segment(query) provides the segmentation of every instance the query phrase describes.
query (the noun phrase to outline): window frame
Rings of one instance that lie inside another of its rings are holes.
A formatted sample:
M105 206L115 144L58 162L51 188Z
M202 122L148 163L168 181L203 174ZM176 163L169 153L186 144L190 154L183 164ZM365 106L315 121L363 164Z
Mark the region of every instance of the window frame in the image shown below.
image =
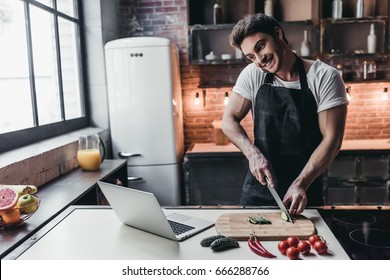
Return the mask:
M86 75L84 35L83 30L83 14L81 0L75 0L78 11L78 19L57 11L57 0L53 0L53 8L47 6L34 0L18 0L24 2L26 33L29 69L30 91L32 100L33 120L33 127L4 133L0 134L0 153L2 153L24 146L43 140L57 136L86 127L90 124L88 102L88 97L86 87L87 84L85 79ZM57 64L59 68L58 74L59 88L61 104L61 121L43 125L39 125L38 120L38 111L36 102L35 81L32 53L31 26L29 10L31 4L46 11L51 13L54 18L54 29L56 41L56 48L58 53L57 60ZM58 20L58 16L71 21L78 26L80 54L78 53L80 80L81 101L83 108L84 116L77 118L65 120L65 114L62 79L61 66L61 52L59 39Z

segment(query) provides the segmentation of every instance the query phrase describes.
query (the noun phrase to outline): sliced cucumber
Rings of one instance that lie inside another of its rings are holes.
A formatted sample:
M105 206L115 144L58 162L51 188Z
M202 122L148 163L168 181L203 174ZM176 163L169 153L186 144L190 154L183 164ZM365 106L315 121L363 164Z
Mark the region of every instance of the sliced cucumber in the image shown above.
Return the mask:
M260 216L261 217L255 216L249 216L248 219L249 222L253 224L271 224L271 221L265 218Z
M286 213L284 212L281 213L281 218L285 221L290 222L290 220Z

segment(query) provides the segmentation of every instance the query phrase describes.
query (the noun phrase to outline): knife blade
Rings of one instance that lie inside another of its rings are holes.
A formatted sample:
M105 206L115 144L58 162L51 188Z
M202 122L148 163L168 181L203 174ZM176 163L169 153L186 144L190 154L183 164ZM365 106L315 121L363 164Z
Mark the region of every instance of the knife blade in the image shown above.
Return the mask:
M288 211L284 205L278 194L274 188L272 187L271 186L268 177L265 177L267 182L267 187L271 193L277 204L281 210L281 211L285 213L286 217L288 218L288 222L294 223L293 220Z

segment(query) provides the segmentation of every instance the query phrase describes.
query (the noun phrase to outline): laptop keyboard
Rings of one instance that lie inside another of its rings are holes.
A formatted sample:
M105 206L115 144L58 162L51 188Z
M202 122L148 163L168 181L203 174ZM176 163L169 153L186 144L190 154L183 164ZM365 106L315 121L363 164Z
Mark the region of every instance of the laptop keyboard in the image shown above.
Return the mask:
M171 227L176 235L179 235L188 231L194 229L194 227L187 225L179 223L174 221L168 220L169 223Z

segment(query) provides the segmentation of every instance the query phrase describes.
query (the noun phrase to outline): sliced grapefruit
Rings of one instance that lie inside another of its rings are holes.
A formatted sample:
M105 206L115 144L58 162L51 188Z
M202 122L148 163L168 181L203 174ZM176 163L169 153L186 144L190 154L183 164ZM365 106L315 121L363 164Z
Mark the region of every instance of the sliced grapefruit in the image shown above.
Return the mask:
M2 212L6 210L14 208L18 200L19 196L17 191L11 188L6 187L2 187L1 189L0 187L0 212Z

